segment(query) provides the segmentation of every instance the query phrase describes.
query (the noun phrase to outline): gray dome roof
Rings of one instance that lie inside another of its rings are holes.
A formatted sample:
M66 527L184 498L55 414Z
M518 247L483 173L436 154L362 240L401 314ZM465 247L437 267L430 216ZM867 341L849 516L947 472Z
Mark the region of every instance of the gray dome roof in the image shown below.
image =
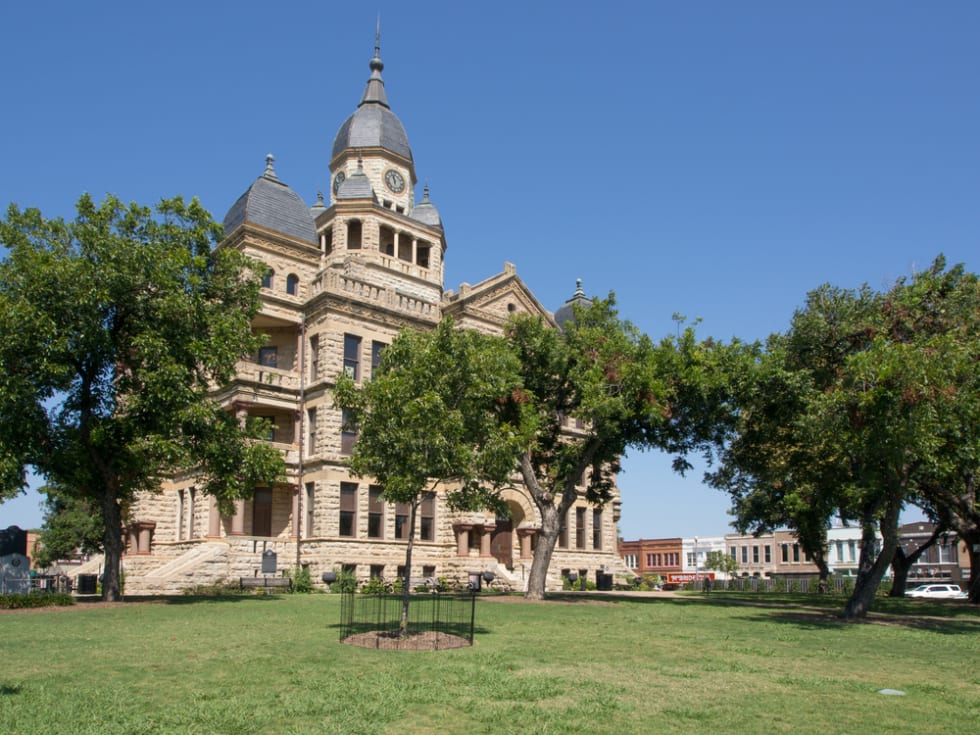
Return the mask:
M427 183L424 188L424 196L422 201L414 207L411 216L415 220L427 225L438 227L442 227L441 217L437 209L429 199L429 188Z
M359 155L357 171L341 183L335 195L337 200L354 199L370 199L376 201L375 193L369 179L363 171L363 162Z
M313 217L302 199L284 183L276 177L273 167L273 158L271 154L266 157L266 170L232 206L226 215L223 222L225 233L229 234L246 222L258 225L309 243L316 244L317 240Z
M564 305L555 312L555 320L560 327L563 327L566 322L574 318L574 306L588 307L592 304L592 300L587 297L582 288L582 282L579 278L576 283L576 291L572 298L566 301Z
M390 109L387 101L381 72L384 66L379 56L379 50L376 45L374 58L370 62L371 74L361 101L357 109L341 126L334 140L331 158L335 158L348 148L381 147L411 161L413 160L406 132L400 120Z

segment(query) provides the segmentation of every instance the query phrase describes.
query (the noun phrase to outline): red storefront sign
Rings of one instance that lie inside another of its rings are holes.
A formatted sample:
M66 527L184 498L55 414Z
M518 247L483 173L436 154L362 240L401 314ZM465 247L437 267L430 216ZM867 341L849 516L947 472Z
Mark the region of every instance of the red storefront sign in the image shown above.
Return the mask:
M706 579L715 580L715 572L699 572L697 573L670 573L666 575L668 583L676 583L680 584L699 581Z

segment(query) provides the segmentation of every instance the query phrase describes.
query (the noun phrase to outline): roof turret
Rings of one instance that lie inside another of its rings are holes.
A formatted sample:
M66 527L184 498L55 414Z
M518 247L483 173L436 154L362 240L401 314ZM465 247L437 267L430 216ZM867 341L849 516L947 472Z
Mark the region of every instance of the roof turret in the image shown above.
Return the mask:
M277 178L273 165L274 157L270 153L266 157L266 170L232 206L224 218L223 224L226 235L231 233L245 223L255 224L302 241L315 244L317 240L313 217L302 199L289 187Z

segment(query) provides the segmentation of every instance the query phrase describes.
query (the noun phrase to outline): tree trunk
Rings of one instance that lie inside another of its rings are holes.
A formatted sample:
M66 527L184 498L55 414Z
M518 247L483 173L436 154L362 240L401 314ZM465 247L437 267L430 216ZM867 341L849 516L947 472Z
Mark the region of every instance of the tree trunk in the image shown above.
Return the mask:
M907 582L908 574L914 562L913 558L905 555L904 551L899 545L896 549L891 565L892 569L892 587L889 593L889 597L904 597L907 586Z
M411 590L411 567L415 533L417 513L421 499L420 495L411 503L409 532L406 547L405 563L402 590L402 605L400 625L400 635L403 639L408 633L408 612Z
M112 493L106 492L102 499L102 509L105 523L103 541L104 561L102 577L102 601L118 601L122 599L121 588L121 558L124 545L122 531L122 514L118 503Z
M885 512L879 524L883 539L881 551L875 556L876 537L874 509L869 509L864 515L862 522L862 541L858 573L854 589L845 607L844 618L849 622L866 616L882 579L890 564L897 546L897 526L902 497L900 495L888 500Z
M970 559L970 578L967 586L968 598L972 604L980 604L980 530L970 533L961 535L961 537L967 547L967 551Z
M829 589L828 581L830 572L823 549L821 549L816 553L811 554L811 558L818 569L818 594L826 594Z
M544 600L545 594L547 575L560 530L561 513L553 504L543 502L538 504L542 519L542 525L538 540L533 556L525 598L531 600Z

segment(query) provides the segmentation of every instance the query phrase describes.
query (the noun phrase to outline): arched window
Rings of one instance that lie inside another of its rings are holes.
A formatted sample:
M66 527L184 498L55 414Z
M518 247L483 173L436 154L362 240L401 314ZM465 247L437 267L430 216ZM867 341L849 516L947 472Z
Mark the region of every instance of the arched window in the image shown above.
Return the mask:
M295 296L298 295L298 289L299 279L296 274L288 274L286 282L286 290L287 294Z
M261 283L262 287L271 289L273 284L274 273L275 273L273 269L269 268L263 275Z

